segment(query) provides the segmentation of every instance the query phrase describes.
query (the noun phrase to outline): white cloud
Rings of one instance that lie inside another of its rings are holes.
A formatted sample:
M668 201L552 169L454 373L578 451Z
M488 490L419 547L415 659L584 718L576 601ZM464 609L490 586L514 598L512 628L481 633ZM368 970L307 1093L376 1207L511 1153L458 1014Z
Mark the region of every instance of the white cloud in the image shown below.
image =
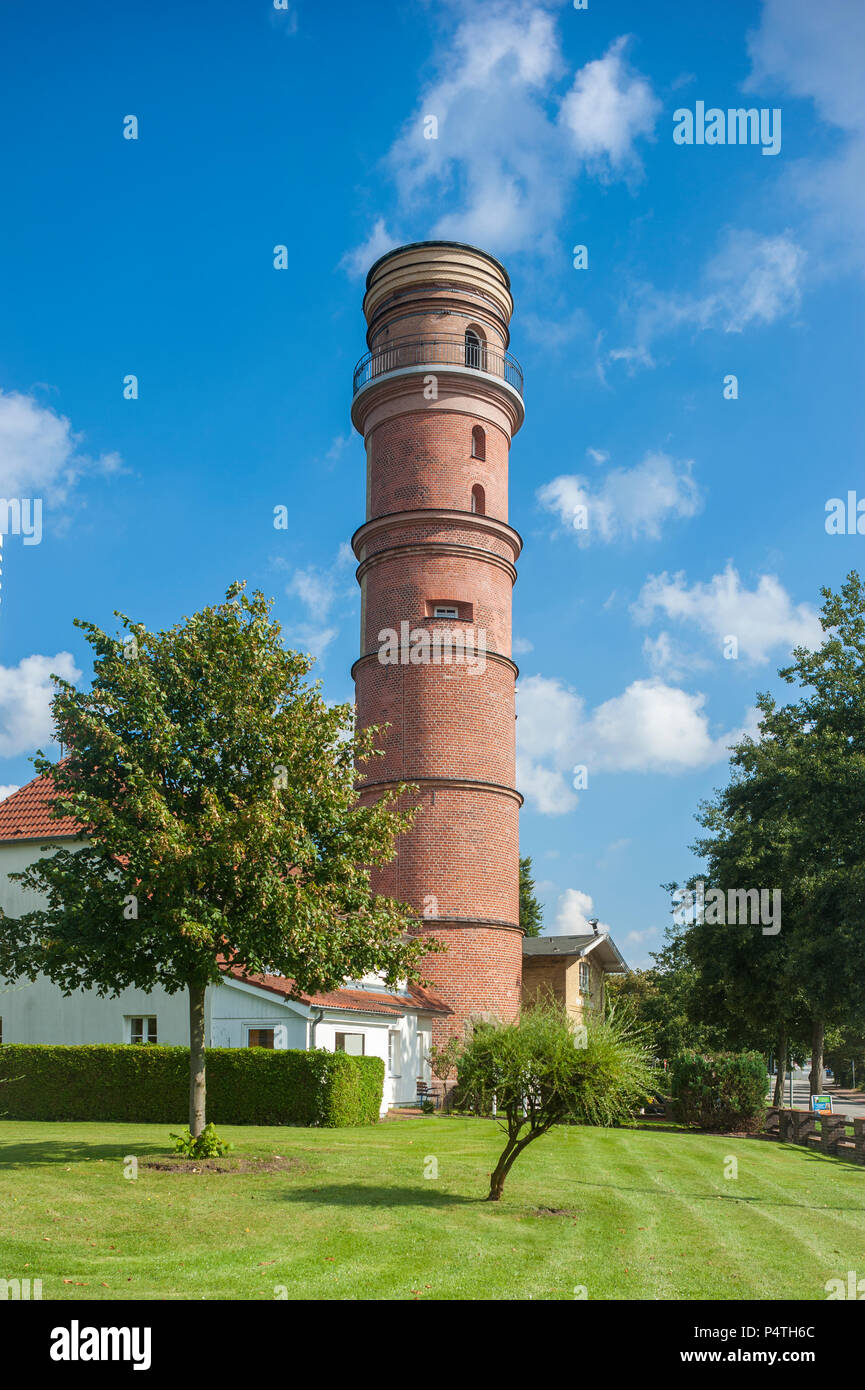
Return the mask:
M295 570L286 587L286 594L298 598L308 611L311 618L322 622L326 618L337 597L355 597L355 590L345 586L344 570L353 562L353 553L348 543L343 541L331 566L323 568L315 566Z
M576 808L578 799L565 775L553 768L547 767L518 752L517 761L517 785L526 801L541 814L554 815L564 814Z
M286 632L294 649L308 653L317 658L321 657L327 648L338 635L339 629L335 627L317 627L307 624L302 624L297 626L286 628Z
M518 637L514 637L512 643L512 650L515 655L524 655L530 653L534 648L534 644L528 639Z
M620 537L660 539L665 521L693 517L702 507L701 493L692 475L693 460L678 461L661 452L651 452L633 469L618 468L607 471L598 485L581 475L563 475L542 486L537 493L537 499L544 509L558 515L562 525L570 530L582 546L597 541L608 543ZM576 507L586 508L587 524L583 530L574 528Z
M109 474L122 470L119 454L109 453L94 459L81 452L82 435L73 433L69 420L43 405L32 395L0 391L0 497L40 497L59 506L67 501L74 487L86 474Z
M533 807L545 814L563 814L575 808L578 800L573 786L575 767L585 766L589 780L598 772L657 772L675 774L702 768L726 758L729 745L756 728L754 712L749 710L743 728L716 735L711 730L703 693L690 693L656 678L634 681L621 693L587 711L583 699L556 679L538 675L522 679L518 686L517 759L517 784Z
M76 682L82 675L69 652L61 652L52 657L34 655L24 658L14 667L0 666L0 758L33 753L39 746L54 738L50 707L54 687L50 677L52 673L70 682Z
M761 236L747 229L728 233L725 243L705 269L710 292L701 303L699 318L717 322L725 333L740 332L751 323L769 324L796 311L801 300L801 279L806 255L787 232L774 236Z
M0 785L0 802L6 799L20 788L15 784L11 784L9 785Z
M685 676L691 676L695 671L706 670L712 663L694 652L690 652L675 642L668 632L659 632L658 637L646 637L642 643L642 652L654 676L662 676L669 681L679 681Z
M738 641L738 658L756 664L765 664L774 650L781 649L786 653L799 644L808 647L820 646L823 631L816 611L806 603L795 605L776 576L763 574L751 591L744 586L736 569L728 562L723 572L714 576L708 583L696 583L689 587L684 573L651 575L631 610L637 621L648 625L659 611L668 619L691 623L712 639L721 655L725 639L733 635Z
M329 469L333 467L340 458L346 449L355 437L351 431L345 435L336 435L333 439L324 456L324 463Z
M561 98L554 88L566 69L553 14L544 3L471 4L463 0L450 40L435 57L435 74L423 90L418 105L387 155L401 215L432 219L427 235L479 244L503 254L523 249L553 248L566 197L584 168L603 177L630 177L640 169L634 142L652 133L657 105L647 80L628 70L624 56L625 39L617 39L602 58L589 62L575 74L569 91ZM359 270L369 267L369 246L349 254L348 263ZM424 138L427 117L438 121L437 138Z
M585 160L607 162L614 169L637 163L635 143L639 136L652 136L661 105L646 80L629 72L624 57L626 37L615 41L602 59L588 63L578 72L572 88L562 103L560 119L568 130L577 153Z
M682 772L710 765L723 757L734 735L726 734L718 738L712 737L704 707L707 697L701 693L690 693L657 679L635 681L620 695L603 702L593 712L585 730L586 756L579 760L598 770L643 772Z
M832 140L827 157L794 160L788 175L790 190L811 213L810 233L822 254L815 258L816 269L825 273L848 268L865 269L865 84L861 78L865 65L865 9L859 0L790 0L764 0L760 27L749 35L748 44L752 67L745 89L760 93L777 84L792 96L813 101L818 117L847 138Z
M358 279L364 276L375 261L399 244L399 240L388 232L384 218L379 217L376 221L370 235L364 243L350 251L345 253L340 262L352 278Z
M593 899L589 894L576 889L567 889L558 899L553 935L593 935L593 928L589 922L589 917L595 915L593 911ZM598 932L610 932L610 927L606 924L598 921Z
M751 326L767 326L797 313L801 300L806 253L789 231L764 236L747 229L727 229L718 248L702 269L700 287L695 293L665 292L652 285L641 285L632 290L622 306L632 342L606 351L598 365L603 380L605 364L621 362L632 371L637 367L653 367L656 360L652 349L658 340L678 330L738 333Z

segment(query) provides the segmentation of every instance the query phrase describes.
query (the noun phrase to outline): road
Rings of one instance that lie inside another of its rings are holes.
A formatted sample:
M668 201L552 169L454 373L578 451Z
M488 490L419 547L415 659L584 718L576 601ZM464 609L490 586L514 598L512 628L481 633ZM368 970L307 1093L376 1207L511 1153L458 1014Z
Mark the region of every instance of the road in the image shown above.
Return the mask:
M833 1096L833 1113L846 1115L850 1118L865 1118L865 1092L839 1089L832 1083L826 1083L824 1087L824 1093ZM793 1072L793 1108L809 1109L810 1105L810 1092L807 1072ZM789 1076L784 1083L783 1106L789 1106ZM774 1089L774 1077L771 1084L770 1097Z

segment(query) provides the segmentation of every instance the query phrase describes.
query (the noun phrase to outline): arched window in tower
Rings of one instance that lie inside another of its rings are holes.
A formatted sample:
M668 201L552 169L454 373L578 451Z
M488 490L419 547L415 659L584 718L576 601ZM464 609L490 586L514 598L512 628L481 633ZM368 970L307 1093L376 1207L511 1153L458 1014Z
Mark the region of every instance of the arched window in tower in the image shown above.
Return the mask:
M473 368L480 369L482 364L482 344L479 336L473 329L466 329L465 334L465 365Z
M476 514L485 515L485 489L479 484L475 484L472 489L471 498L471 511Z
M485 460L485 432L481 426L474 426L472 430L471 443L471 456L476 459Z

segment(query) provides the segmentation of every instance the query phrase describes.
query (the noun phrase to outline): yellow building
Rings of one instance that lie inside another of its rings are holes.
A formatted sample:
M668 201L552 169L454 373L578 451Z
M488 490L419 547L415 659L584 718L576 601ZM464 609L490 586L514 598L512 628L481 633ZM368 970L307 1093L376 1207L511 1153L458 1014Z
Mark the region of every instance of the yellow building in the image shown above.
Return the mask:
M523 943L522 1002L524 1006L540 997L552 995L578 1023L592 1016L603 1019L605 1003L605 980L607 975L630 974L629 968L607 932L594 932L586 935L525 937Z

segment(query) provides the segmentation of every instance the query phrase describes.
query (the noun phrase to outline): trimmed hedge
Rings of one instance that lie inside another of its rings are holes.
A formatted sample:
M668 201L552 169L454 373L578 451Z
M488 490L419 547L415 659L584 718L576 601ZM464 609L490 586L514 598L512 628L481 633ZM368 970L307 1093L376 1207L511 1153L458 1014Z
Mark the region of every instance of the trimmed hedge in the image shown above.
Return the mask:
M758 1052L703 1054L688 1052L672 1057L670 1071L674 1119L680 1123L695 1126L705 1130L759 1132L765 1122L767 1081L765 1058Z
M0 1051L0 1106L4 1118L22 1120L121 1121L148 1123L186 1123L188 1118L189 1050L183 1047L120 1045L2 1045ZM343 1127L370 1124L378 1121L384 1078L383 1059L317 1051L209 1048L206 1055L207 1116L219 1124Z

